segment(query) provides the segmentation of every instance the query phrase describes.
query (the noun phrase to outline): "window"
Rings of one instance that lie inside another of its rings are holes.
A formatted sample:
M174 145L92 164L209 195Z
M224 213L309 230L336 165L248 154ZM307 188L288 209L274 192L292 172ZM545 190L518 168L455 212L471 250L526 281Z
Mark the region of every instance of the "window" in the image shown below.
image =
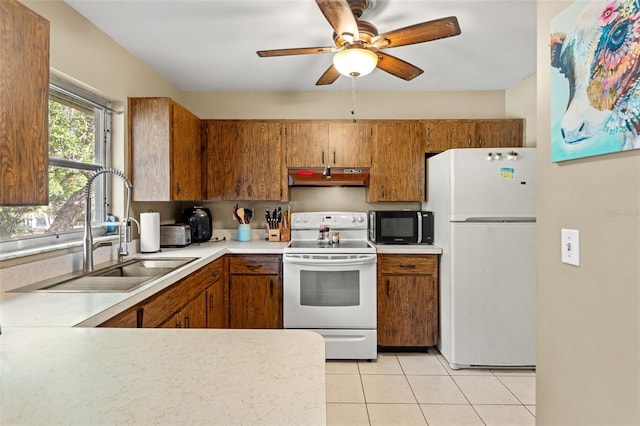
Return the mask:
M84 226L85 194L84 188L90 175L99 168L107 165L110 142L110 105L107 101L68 84L57 80L52 77L50 83L49 108L49 206L0 207L0 250L7 251L52 244L61 240L75 239ZM92 186L93 191L92 204L93 221L104 222L107 215L108 197L107 178L101 175Z

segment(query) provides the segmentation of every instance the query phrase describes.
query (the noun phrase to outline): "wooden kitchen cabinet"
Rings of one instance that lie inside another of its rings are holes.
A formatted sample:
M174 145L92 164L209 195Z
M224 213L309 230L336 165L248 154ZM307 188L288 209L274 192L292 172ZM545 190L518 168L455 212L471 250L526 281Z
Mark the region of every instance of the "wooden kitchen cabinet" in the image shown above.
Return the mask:
M159 326L162 328L207 328L207 297L206 292L202 292L188 303L179 311L162 324Z
M126 328L137 328L140 326L139 321L141 318L141 311L139 307L134 307L123 312L110 319L99 325L99 327Z
M207 328L229 328L229 304L228 283L226 269L226 257L220 257L208 265L209 282L212 283L206 288L207 308Z
M226 284L225 260L222 256L165 289L101 324L100 327L110 327L153 328L157 327L184 328L228 328L228 290Z
M196 116L171 99L163 96L153 98L128 98L128 109L129 136L132 164L130 174L133 186L133 201L164 201L199 200L203 199L202 160L203 148L202 143L201 120Z
M442 120L421 120L424 127L426 153L436 153L455 148L482 148L524 146L524 119L480 119L476 120L466 119L446 119Z
M245 120L206 120L204 124L207 143L207 164L206 168L207 182L207 200L248 200L277 201L286 200L288 195L283 185L282 166L283 149L282 144L283 136L282 123L275 121Z
M372 164L370 171L370 180L366 195L366 202L395 201L425 201L425 147L421 123L416 120L410 121L391 120L373 123Z
M33 205L45 205L49 204L48 191L48 123L50 22L15 0L2 0L0 4L0 73L2 80L0 88L0 181L2 188L0 192L0 205L10 206Z
M286 130L286 167L293 168L315 168L324 167L329 164L333 167L362 168L367 168L371 166L371 150L372 128L370 123L366 121L360 121L356 122L339 120L310 120L285 122Z
M378 345L394 347L413 347L432 346L437 343L438 331L438 264L436 255L382 255L378 255L377 310L377 333Z
M477 120L475 124L475 147L479 148L520 147L524 146L525 138L524 119L497 119L495 120Z
M448 120L425 120L421 122L424 127L425 152L432 153L438 153L448 149L473 147L475 137L475 124L473 120Z
M282 258L278 255L229 255L229 261L230 327L244 329L283 328L282 309L282 279L281 266Z

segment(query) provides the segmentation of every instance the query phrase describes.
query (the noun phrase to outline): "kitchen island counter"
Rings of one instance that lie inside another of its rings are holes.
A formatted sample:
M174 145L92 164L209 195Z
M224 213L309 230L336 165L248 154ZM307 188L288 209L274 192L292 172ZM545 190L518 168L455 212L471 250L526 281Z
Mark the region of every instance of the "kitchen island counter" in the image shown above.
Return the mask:
M326 421L324 341L320 335L307 331L263 330L149 329L118 329L51 327L7 327L3 324L0 345L2 355L1 376L2 424L43 424L88 425L103 424L166 425L187 424L324 425Z

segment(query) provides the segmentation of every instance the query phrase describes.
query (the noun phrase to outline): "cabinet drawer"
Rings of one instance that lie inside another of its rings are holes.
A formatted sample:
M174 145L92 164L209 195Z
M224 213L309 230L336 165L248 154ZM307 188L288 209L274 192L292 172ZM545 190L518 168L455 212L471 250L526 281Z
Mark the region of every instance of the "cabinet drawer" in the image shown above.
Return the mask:
M437 263L437 255L380 255L378 261L378 267L379 273L388 274L417 273L426 274L430 274L435 271Z
M277 255L253 255L249 256L232 256L229 260L229 274L256 274L279 275L281 268L281 257Z
M203 274L197 279L202 279L206 278L207 282L207 285L215 282L218 280L223 278L224 274L224 258L220 257L194 273L194 275L199 273Z

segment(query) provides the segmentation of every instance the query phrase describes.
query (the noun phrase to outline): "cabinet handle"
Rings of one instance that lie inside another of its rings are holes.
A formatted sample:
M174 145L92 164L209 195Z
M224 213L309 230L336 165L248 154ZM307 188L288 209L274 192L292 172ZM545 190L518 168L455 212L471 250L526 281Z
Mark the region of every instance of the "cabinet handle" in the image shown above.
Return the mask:
M181 325L181 323L179 318L176 319L176 324L175 328L182 328Z
M248 185L247 192L248 192L248 196L251 197L251 191L252 193L251 185Z
M383 184L381 187L381 197L384 198L385 196L385 189Z
M335 166L336 163L336 153L337 152L333 151L333 162Z
M240 192L240 186L238 183L236 186L236 195L239 196Z
M274 280L270 279L270 296L273 297L273 281Z
M478 140L478 147L482 147L482 139L481 135L479 135Z
M180 183L178 182L176 186L177 186L176 190L178 195L180 194L181 190Z
M471 135L468 135L468 145L470 148L472 144L472 140Z
M322 165L324 165L325 161L325 155L324 151L322 151L321 160Z
M255 270L260 268L263 266L260 264L247 264L246 267L251 270Z
M185 328L190 328L189 320L189 316L187 315L185 315Z
M209 309L210 311L214 311L214 297L212 293L209 297Z
M402 265L398 265L402 268L411 269L415 269L416 267L416 265L406 264L400 264Z

